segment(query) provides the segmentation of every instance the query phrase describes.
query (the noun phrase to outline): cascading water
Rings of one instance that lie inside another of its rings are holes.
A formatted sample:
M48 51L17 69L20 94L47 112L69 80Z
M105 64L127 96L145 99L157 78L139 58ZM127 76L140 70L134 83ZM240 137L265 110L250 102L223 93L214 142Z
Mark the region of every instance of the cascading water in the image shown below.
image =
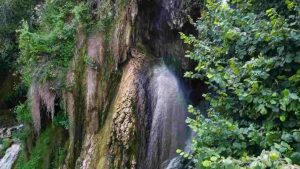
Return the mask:
M145 169L166 169L170 161L170 160L177 156L176 149L184 147L186 139L188 134L187 130L187 126L185 122L187 115L186 109L187 107L186 100L184 96L183 90L180 84L173 73L164 65L154 68L152 77L149 88L151 96L152 121L147 153Z
M182 161L185 159L182 156L178 155L177 156L172 159L171 159L166 168L167 169L182 169L184 168L184 164L183 166ZM192 136L190 134L188 141L187 139L186 144L184 150L185 152L190 153L191 151Z
M20 144L14 144L9 148L7 149L5 154L3 158L1 159L0 160L0 168L3 169L11 169L18 156L19 152L21 147Z
M13 168L13 166L18 156L21 149L21 144L17 141L12 139L13 132L15 132L23 128L23 127L22 123L21 125L14 126L6 128L1 128L0 131L0 139L7 139L12 140L13 144L8 148L7 148L3 157L1 158L0 159L0 169L9 169ZM0 150L4 148L4 146L0 144Z

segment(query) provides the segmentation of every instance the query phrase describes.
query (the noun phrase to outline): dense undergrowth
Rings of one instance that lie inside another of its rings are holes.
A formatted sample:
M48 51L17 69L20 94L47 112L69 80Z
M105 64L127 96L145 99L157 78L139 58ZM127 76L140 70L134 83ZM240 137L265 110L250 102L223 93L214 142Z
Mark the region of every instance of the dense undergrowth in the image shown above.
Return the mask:
M25 153L26 152L22 151L16 163L15 168L18 169L30 169L51 168L57 168L62 164L64 160L66 155L66 151L64 146L60 140L57 139L61 137L60 135L59 135L61 131L59 128L50 126L40 135L39 135L36 141L35 145L31 151L29 157L26 157Z
M187 122L196 135L193 139L192 149L193 153L189 154L179 151L184 157L192 159L194 167L199 168L283 168L290 164L300 164L300 68L300 6L299 2L290 0L280 1L232 0L227 4L211 0L206 0L206 8L202 13L202 17L194 24L199 34L198 36L187 36L182 34L182 39L191 47L186 56L198 63L193 72L186 72L186 77L205 80L210 90L203 95L210 106L206 113L199 112L196 107L190 106L189 110L196 118L189 118Z
M34 144L31 142L34 136L33 132L33 124L30 109L29 100L24 103L19 105L14 109L17 115L18 121L23 123L24 127L13 135L14 139L19 140L22 144L22 149L15 166L16 169L28 169L51 168L57 168L63 164L66 154L66 141L67 137L62 136L67 131L65 131L68 127L68 120L65 114L60 113L54 117L52 125L47 126L41 134L36 136L36 140Z
M17 70L21 77L22 82L27 88L35 84L39 85L46 84L50 84L52 92L56 93L56 95L61 95L63 90L67 90L68 87L65 80L68 68L71 60L75 54L75 46L78 29L84 29L88 26L89 20L91 15L87 13L87 4L83 3L78 3L70 0L66 1L58 0L50 1L50 0L35 6L34 11L30 20L24 20L18 32L19 38L19 44L20 54L17 60ZM67 138L61 135L66 133L69 127L68 117L65 113L65 108L59 99L57 103L57 111L54 116L51 123L46 123L41 133L33 133L34 129L34 123L31 110L32 104L32 98L29 96L27 101L17 106L15 110L18 121L24 124L24 128L14 136L22 142L22 152L16 163L16 168L20 169L57 168L64 162L66 151Z
M19 69L23 82L29 86L32 84L32 80L42 83L52 81L55 79L58 88L63 86L63 82L65 77L66 71L70 61L74 54L76 30L83 19L87 19L88 16L83 15L86 9L84 4L75 5L74 1L46 1L44 5L36 7L36 15L34 19L35 25L30 27L27 22L23 23L22 27L19 31L19 47L21 51L18 59Z
M18 46L16 33L15 30L19 28L19 24L22 19L29 20L30 17L32 13L31 7L32 9L34 2L33 0L22 1L24 0L0 0L0 42L1 40L0 47L0 68L1 72L4 72L9 71L14 68L15 64L14 65L16 58L17 60L19 50Z

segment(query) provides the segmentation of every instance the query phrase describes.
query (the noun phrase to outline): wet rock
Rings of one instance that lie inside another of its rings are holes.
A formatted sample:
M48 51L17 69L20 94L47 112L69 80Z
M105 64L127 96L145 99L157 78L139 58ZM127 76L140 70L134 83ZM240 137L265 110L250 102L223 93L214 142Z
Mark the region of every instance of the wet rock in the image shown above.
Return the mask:
M19 130L25 126L21 124L21 125L11 127L5 128L1 128L0 131L0 138L10 138L12 137L12 133Z
M136 109L137 105L138 93L138 88L137 84L139 80L139 74L143 67L145 56L140 53L136 51L133 57L125 67L114 106L114 111L112 131L109 144L110 149L110 153L113 158L111 165L111 167L116 168L125 168L132 169L136 168L136 158L137 152L132 150L136 150L137 128L137 122Z

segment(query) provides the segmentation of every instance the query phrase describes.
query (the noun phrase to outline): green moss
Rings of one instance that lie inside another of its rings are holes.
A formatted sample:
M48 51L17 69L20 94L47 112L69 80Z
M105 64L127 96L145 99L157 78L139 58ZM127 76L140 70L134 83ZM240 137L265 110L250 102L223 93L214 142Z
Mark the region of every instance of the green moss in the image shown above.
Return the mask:
M16 163L15 168L18 169L42 169L40 168L46 169L50 168L52 169L56 168L62 163L63 145L63 133L61 129L55 127L49 126L48 128L38 136L36 143L32 151L30 152L30 156L28 160L26 158L25 154L23 150L22 151Z
M49 169L54 169L59 168L62 163L64 162L66 155L66 149L63 147L59 147L58 149L57 147L53 154L53 158L54 160L52 161L50 166Z
M138 49L139 52L145 55L146 58L151 60L155 58L152 53L151 50L152 49L150 49L146 46L140 42L138 42L135 44L135 48Z
M23 157L20 158L20 160L18 160L16 165L16 169L38 169L42 167L40 166L44 166L45 157L49 154L50 154L51 149L50 148L51 139L54 138L54 128L50 127L49 127L39 136L37 140L36 145L31 153L29 161L25 161Z
M74 68L75 80L74 85L73 85L71 90L73 94L75 104L73 117L72 119L69 117L70 120L69 123L70 140L70 145L69 149L67 162L68 168L73 168L75 167L76 157L79 157L81 150L82 141L84 128L85 119L84 118L86 106L85 104L85 100L86 96L85 95L86 91L85 86L85 75L87 62L86 51L86 46L82 46L78 51L77 59L76 58Z

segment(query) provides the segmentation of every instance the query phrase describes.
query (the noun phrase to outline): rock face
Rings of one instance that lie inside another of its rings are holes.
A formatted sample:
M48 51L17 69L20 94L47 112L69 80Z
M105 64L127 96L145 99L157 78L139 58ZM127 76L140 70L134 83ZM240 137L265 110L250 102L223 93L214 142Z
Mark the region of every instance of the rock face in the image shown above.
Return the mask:
M25 126L21 125L23 124L15 126L3 128L0 129L0 137L1 139L6 138L11 138L13 133L14 132L21 129L21 128Z
M118 1L114 2L114 9L116 13L114 25L109 34L97 33L87 38L87 49L90 62L87 68L86 83L86 98L85 111L84 136L80 156L77 160L76 164L77 168L129 168L144 168L145 165L151 168L162 168L167 165L166 161L175 156L175 152L176 148L183 147L186 130L184 121L186 116L185 111L185 103L178 107L178 101L171 102L169 106L175 106L173 110L165 109L159 113L175 113L172 120L172 115L163 123L164 118L153 114L159 109L159 107L164 105L164 100L160 97L155 111L151 104L152 99L156 100L151 94L150 84L151 86L152 66L158 63L155 58L163 57L172 58L181 62L185 51L179 38L176 29L181 29L187 21L187 15L181 12L187 2L177 1L158 1L148 9L144 9L146 3L152 3L149 1L140 1L132 0L127 2ZM168 91L176 93L170 94L163 97L182 97L181 91L178 91L178 86L171 88L177 83L172 74L165 74L166 81L173 83ZM161 132L155 130L153 126L161 127L173 120L174 128L165 126L165 131ZM122 72L122 78L116 83L112 83L110 78L121 70ZM162 142L161 148L155 148L156 142L150 139ZM167 137L168 130L171 130L175 137ZM157 165L145 164L143 160L149 160ZM179 67L186 68L187 63L184 61ZM161 17L158 21L153 20L153 15L160 15L154 17ZM110 35L109 42L103 39ZM180 124L176 127L178 121L173 118L179 118ZM156 99L162 95L157 91ZM151 13L160 10L158 14ZM107 62L112 58L114 62ZM98 5L104 4L103 0ZM160 79L155 79L158 84ZM174 144L170 141L174 139ZM179 136L177 133L183 133ZM162 151L163 155L159 155Z
M193 12L200 6L190 7L192 2L177 0L113 0L91 0L91 8L95 22L104 22L111 19L109 25L94 30L87 34L83 28L78 28L75 54L68 71L66 79L68 85L66 90L53 94L50 87L37 85L32 87L33 112L40 114L47 112L54 115L57 110L53 107L57 99L63 100L65 109L69 119L69 138L67 156L65 163L61 168L103 169L108 168L132 169L139 168L159 169L165 167L168 160L176 155L175 150L183 146L186 130L184 121L186 117L185 110L186 104L184 100L177 100L184 98L180 86L173 73L165 67L156 70L155 65L160 64L165 61L167 65L174 65L179 73L188 67L189 63L184 58L184 46L179 38L179 31L187 32L191 31L188 25L188 15L196 16ZM35 123L38 133L48 119L42 116L36 116Z
M111 164L110 168L136 168L137 159L137 146L136 141L137 137L137 120L136 111L138 95L138 84L142 82L140 82L140 74L143 66L144 67L148 65L145 62L145 55L137 52L132 52L132 58L125 67L119 88L115 101L113 109L113 122L112 131L109 144L110 150L111 160Z

